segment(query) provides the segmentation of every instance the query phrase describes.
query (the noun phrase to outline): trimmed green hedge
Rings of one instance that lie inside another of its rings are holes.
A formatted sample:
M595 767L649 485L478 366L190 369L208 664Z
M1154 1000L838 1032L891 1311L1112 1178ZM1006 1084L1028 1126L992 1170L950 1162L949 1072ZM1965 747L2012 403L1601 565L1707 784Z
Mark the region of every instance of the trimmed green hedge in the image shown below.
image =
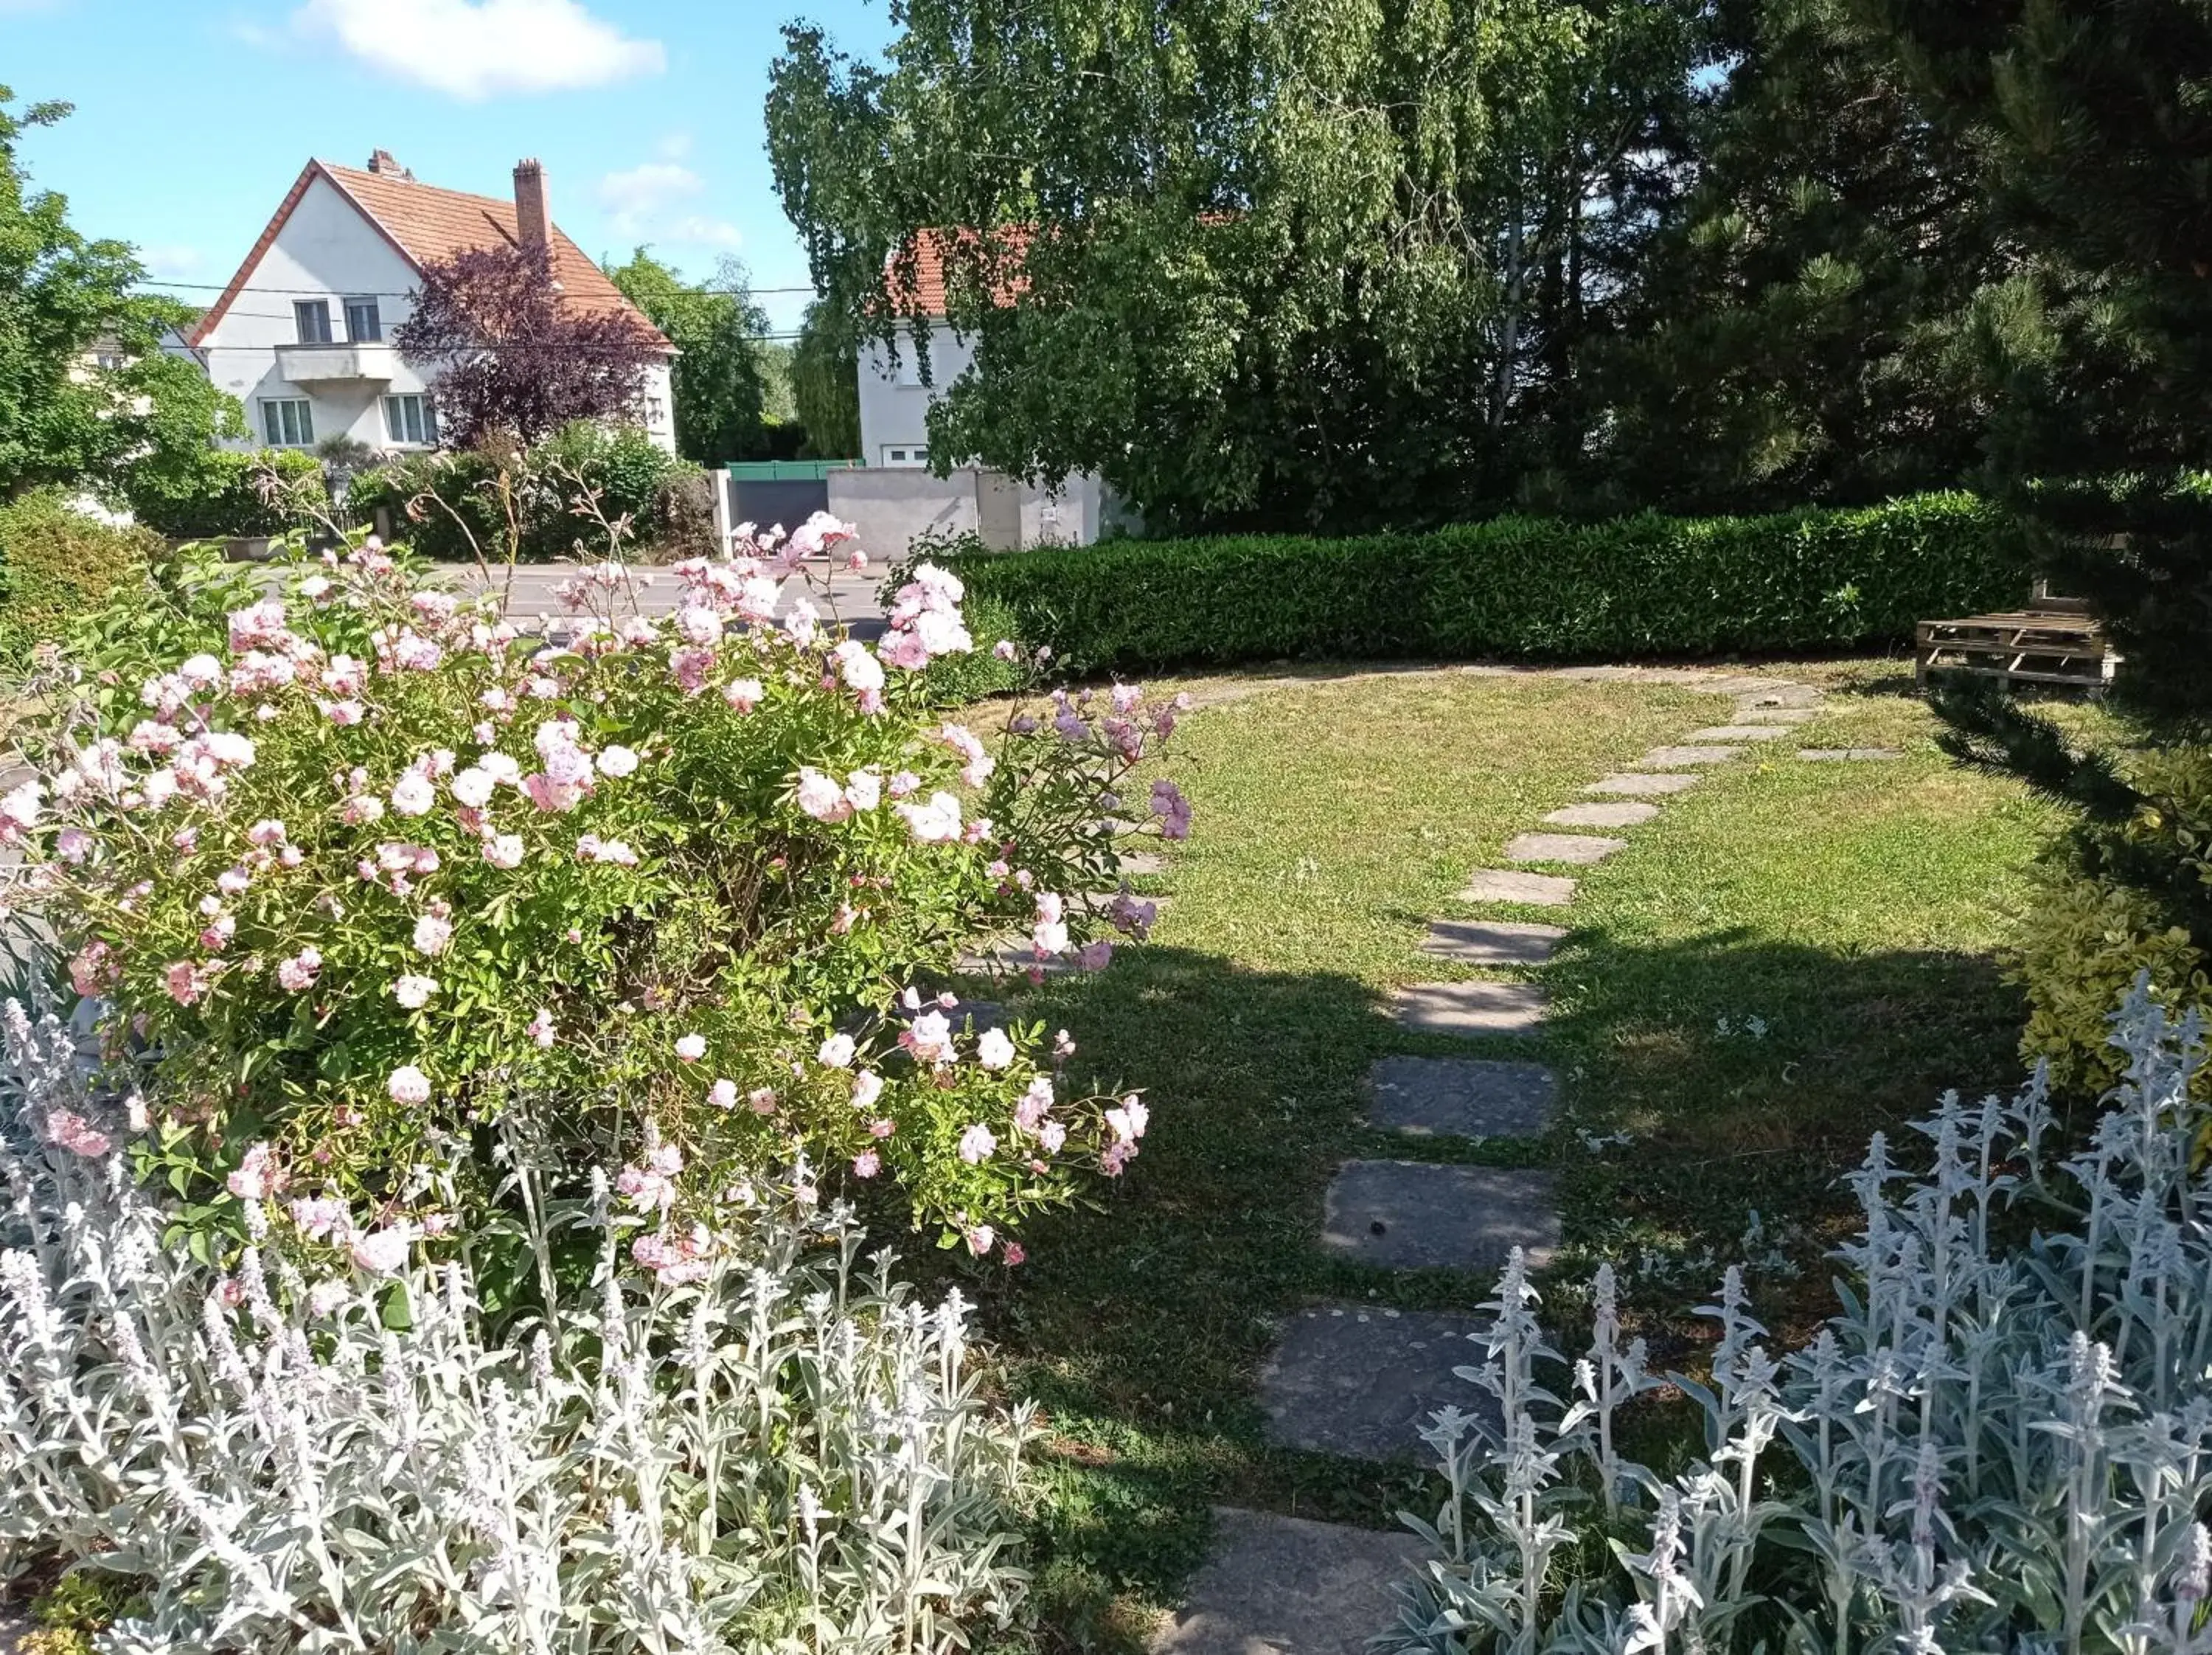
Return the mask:
M137 521L173 540L277 535L307 524L312 513L328 509L329 497L320 465L313 455L300 450L265 449L253 452L210 450L159 472L139 469L125 490L128 506ZM272 496L264 496L259 484L263 472L273 472L282 486Z
M1322 539L1286 536L1121 542L1012 553L963 552L946 559L975 595L1003 606L1025 645L1049 644L1076 671L1130 670L1291 658L1625 658L1844 648L1910 640L1916 620L2019 605L2027 597L2027 569L2019 535L1996 508L1964 494L1938 494L1848 510L1811 510L1759 518L1674 519L1651 514L1594 524L1517 516L1414 535Z

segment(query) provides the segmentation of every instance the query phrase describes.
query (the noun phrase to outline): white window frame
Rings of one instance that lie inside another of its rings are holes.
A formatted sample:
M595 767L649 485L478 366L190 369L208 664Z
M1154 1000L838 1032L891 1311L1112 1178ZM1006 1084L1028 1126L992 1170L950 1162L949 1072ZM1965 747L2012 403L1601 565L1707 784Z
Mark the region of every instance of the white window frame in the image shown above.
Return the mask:
M295 300L294 303L296 343L303 344L327 344L334 342L328 299L313 300Z
M380 304L376 295L347 296L343 301L346 336L349 344L381 343L383 336ZM369 326L366 332L356 333L353 328L356 309L366 310Z
M383 420L388 444L397 447L434 447L438 440L434 405L430 392L388 393L381 398ZM409 434L407 416L409 404L415 405L415 433Z
M888 469L927 469L929 462L927 446L914 444L884 444L881 449L883 467Z
M270 447L292 448L312 448L315 441L311 399L307 398L266 398L260 399L264 435Z
M923 359L930 349L927 344L917 345L911 338L902 338L898 340L895 382L902 387L925 388L921 372Z

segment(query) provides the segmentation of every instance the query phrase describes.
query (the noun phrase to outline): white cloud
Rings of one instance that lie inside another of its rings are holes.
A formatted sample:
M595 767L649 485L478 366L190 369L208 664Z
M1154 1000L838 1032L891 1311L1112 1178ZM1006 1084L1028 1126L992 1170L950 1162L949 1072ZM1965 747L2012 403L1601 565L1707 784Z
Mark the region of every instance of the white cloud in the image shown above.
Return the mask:
M139 249L139 256L152 277L158 281L180 282L192 277L206 268L205 256L196 247L181 244L148 245Z
M618 240L644 242L663 242L728 250L741 245L741 233L732 223L684 209L685 204L705 190L704 181L696 172L675 161L649 161L603 176L596 189L600 205L607 211L609 228Z
M388 75L472 101L506 94L544 92L595 86L665 70L666 52L659 40L633 39L590 13L576 0L308 0L293 16L294 26L309 34L333 40L356 59Z

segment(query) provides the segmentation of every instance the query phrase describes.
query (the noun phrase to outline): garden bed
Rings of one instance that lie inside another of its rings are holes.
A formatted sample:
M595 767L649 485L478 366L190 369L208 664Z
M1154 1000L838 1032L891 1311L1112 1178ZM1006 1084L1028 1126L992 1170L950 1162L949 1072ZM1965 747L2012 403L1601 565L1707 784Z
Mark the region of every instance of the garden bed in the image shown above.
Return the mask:
M1009 1390L1043 1405L1049 1494L1040 1524L1044 1641L1135 1646L1205 1552L1211 1506L1223 1503L1387 1527L1404 1507L1431 1507L1426 1474L1271 1446L1253 1380L1289 1312L1324 1299L1405 1310L1471 1311L1492 1284L1446 1272L1376 1272L1327 1258L1317 1246L1322 1193L1337 1163L1356 1154L1554 1166L1566 1234L1559 1281L1582 1281L1601 1247L1624 1263L1629 1303L1648 1332L1680 1340L1725 1263L1747 1259L1762 1307L1785 1323L1815 1302L1849 1201L1833 1180L1863 1155L1868 1132L1918 1117L1946 1087L2009 1089L2019 1079L2020 997L2000 977L1992 952L2023 868L2059 819L2010 784L1960 772L1936 751L1905 664L1792 667L1834 686L1804 745L1903 752L1886 764L1803 764L1795 739L1726 769L1637 831L1634 849L1585 873L1569 944L1543 975L1559 1009L1542 1050L1565 1082L1559 1125L1547 1140L1455 1149L1366 1129L1362 1077L1379 1055L1445 1050L1451 1043L1401 1033L1385 1015L1389 989L1435 974L1416 944L1468 873L1598 773L1711 715L1712 699L1685 689L1429 672L1269 689L1200 714L1180 732L1204 829L1141 889L1175 895L1151 947L1128 952L1099 979L1052 982L1032 1002L1077 1031L1096 1074L1150 1087L1155 1134L1108 1209L1041 1226L1032 1260L987 1301ZM1200 699L1237 690L1237 680L1189 680Z

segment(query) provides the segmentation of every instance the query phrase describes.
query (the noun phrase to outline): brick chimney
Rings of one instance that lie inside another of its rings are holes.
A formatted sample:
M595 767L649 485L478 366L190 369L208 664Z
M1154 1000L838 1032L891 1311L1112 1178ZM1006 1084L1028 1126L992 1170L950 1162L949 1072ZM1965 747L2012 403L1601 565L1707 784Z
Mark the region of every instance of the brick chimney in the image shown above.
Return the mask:
M514 192L520 242L525 247L544 249L550 246L552 226L547 204L543 167L536 158L520 161L514 170Z
M379 148L373 152L368 163L367 170L373 173L402 181L413 181L413 173L398 162L390 151Z

